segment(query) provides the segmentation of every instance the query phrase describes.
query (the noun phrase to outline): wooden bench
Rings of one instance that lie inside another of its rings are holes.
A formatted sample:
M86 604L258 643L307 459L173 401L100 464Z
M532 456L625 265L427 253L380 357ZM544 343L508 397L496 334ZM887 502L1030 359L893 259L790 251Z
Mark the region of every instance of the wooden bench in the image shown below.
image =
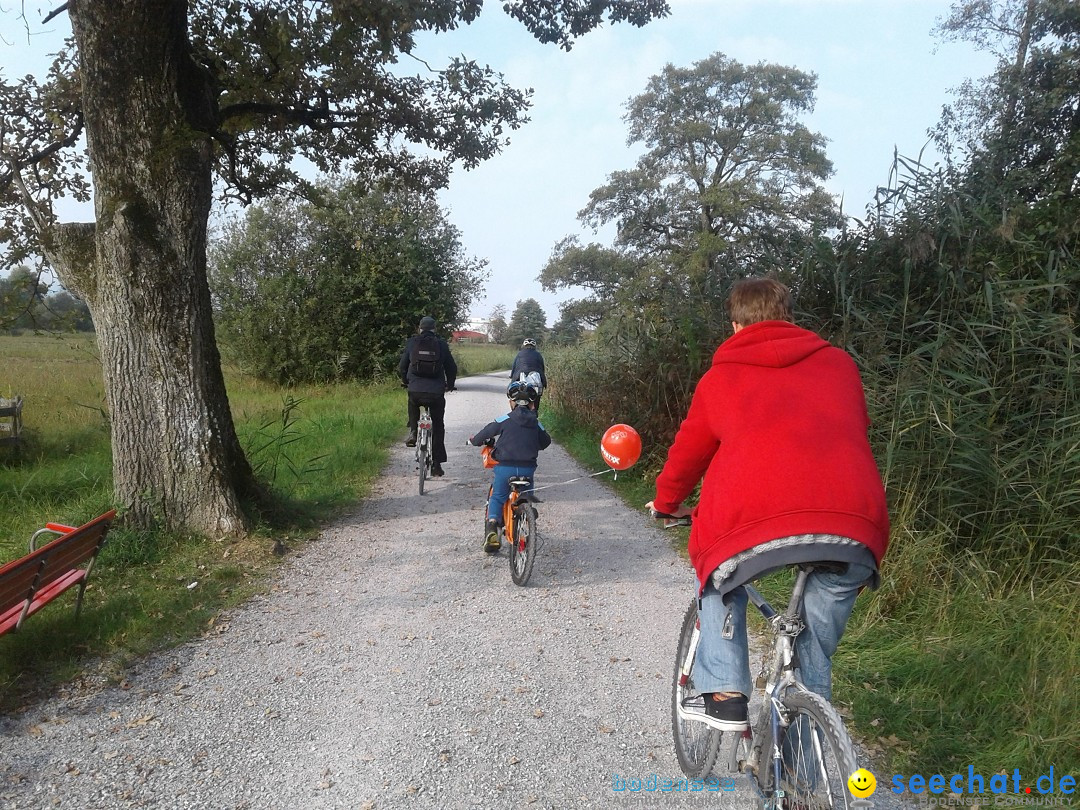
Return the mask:
M0 567L0 635L18 630L24 620L70 588L79 585L75 616L79 615L86 585L98 553L104 544L112 521L116 517L114 509L77 528L55 523L47 523L44 528L35 532L30 541L30 553ZM38 537L50 534L61 535L40 548L36 548Z

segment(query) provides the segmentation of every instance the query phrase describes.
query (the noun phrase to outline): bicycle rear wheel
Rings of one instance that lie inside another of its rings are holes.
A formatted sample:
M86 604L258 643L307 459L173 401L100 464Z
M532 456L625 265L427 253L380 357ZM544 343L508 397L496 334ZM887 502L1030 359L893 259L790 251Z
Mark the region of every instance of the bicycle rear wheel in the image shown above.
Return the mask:
M776 785L773 759L764 759L760 764L759 781L765 789L765 807L780 810L811 810L851 808L856 800L849 794L847 779L857 768L853 745L838 713L823 697L807 691L792 689L782 699L783 712L787 725L779 728L779 747L782 757L780 785ZM762 748L763 753L774 751L770 727L766 732L766 743Z
M722 732L699 721L682 718L679 713L679 708L687 698L692 698L700 694L695 687L693 679L693 661L689 660L688 673L683 675L684 665L692 654L691 643L698 620L697 601L695 598L685 614L680 632L674 671L671 705L671 720L675 748L680 768L690 778L704 778L711 772L719 752Z
M429 468L429 454L428 439L426 433L422 433L417 444L417 455L419 486L419 494L424 495L425 480L428 474Z
M514 518L514 536L511 540L509 559L511 574L513 582L520 586L526 585L531 575L534 563L537 544L537 533L536 524L537 514L535 509L529 502L517 508Z

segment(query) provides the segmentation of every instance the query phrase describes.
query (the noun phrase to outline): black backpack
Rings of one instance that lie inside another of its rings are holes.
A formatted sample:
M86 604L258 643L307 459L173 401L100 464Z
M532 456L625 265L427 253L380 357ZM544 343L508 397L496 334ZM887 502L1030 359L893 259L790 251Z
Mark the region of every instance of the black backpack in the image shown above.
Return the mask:
M413 374L422 377L438 377L439 340L433 332L424 332L412 341L410 353L410 366Z

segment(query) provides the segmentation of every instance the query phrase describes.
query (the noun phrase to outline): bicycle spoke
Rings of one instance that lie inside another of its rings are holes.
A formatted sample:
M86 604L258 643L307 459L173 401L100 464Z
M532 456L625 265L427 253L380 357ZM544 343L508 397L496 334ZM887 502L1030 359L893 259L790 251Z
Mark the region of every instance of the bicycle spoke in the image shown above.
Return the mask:
M513 525L513 535L509 538L510 544L510 558L511 576L514 583L523 586L528 582L532 572L538 541L536 525L536 510L527 503L514 510Z
M848 776L856 769L853 747L839 715L829 703L816 694L800 690L791 690L783 697L783 711L789 722L786 728L781 728L779 749L782 757L782 780L779 787L785 794L784 807L788 810L831 810L835 808L850 808L852 800L846 785ZM771 760L768 764L768 787L775 789L772 783ZM773 750L771 743L766 750Z

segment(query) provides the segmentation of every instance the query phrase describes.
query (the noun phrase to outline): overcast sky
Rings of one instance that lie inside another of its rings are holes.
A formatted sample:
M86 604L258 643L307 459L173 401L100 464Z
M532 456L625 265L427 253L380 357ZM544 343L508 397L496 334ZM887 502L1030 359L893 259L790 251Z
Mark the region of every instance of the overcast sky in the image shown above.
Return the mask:
M805 123L828 138L828 155L836 168L828 190L843 196L845 212L860 217L878 185L886 184L894 149L915 157L927 142L926 131L935 124L952 88L991 71L992 60L964 43L940 43L930 32L951 5L945 0L671 0L672 15L638 30L628 25L606 26L581 38L569 53L537 43L522 27L505 16L498 0L488 0L478 22L461 30L423 39L419 55L435 67L458 53L494 67L514 86L535 89L529 123L511 135L512 142L501 154L471 172L457 171L440 200L460 230L467 253L488 260L491 273L486 296L474 305L472 315L483 318L499 303L512 312L518 301L531 297L539 301L552 324L558 318L558 304L573 293L545 293L536 279L556 242L571 233L608 244L613 234L584 231L575 216L611 172L632 167L638 151L627 146L623 116L626 100L643 91L648 79L669 63L683 68L718 51L747 65L763 61L792 66L818 75L817 110ZM29 47L10 4L0 0L0 62L8 79L29 71L47 50L39 40ZM27 2L27 17L41 19L37 6ZM53 25L63 34L67 19L62 15Z

